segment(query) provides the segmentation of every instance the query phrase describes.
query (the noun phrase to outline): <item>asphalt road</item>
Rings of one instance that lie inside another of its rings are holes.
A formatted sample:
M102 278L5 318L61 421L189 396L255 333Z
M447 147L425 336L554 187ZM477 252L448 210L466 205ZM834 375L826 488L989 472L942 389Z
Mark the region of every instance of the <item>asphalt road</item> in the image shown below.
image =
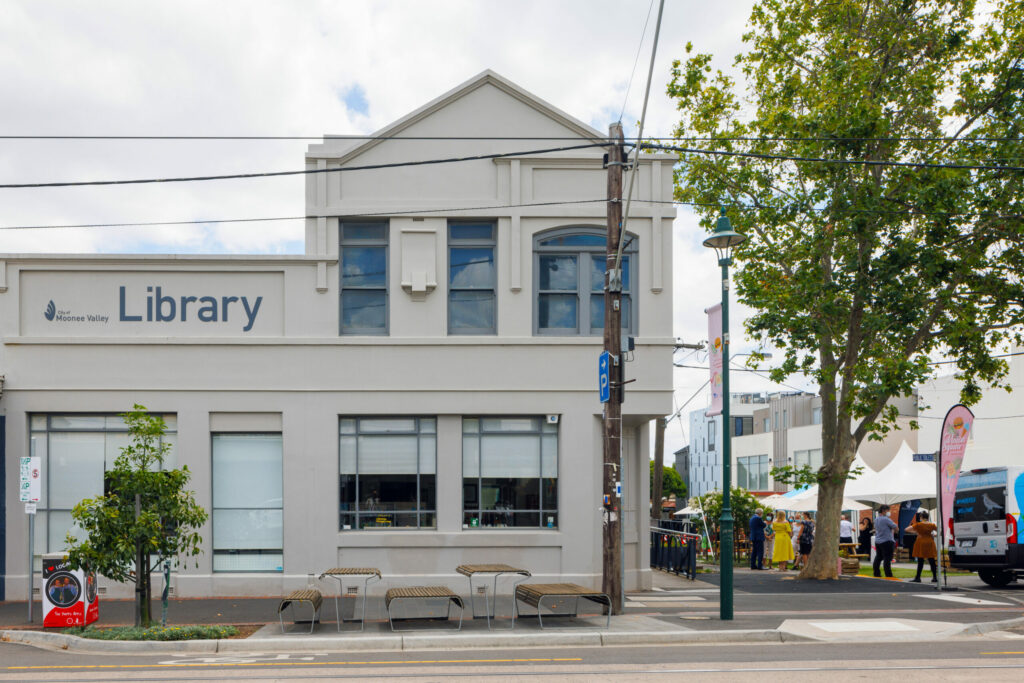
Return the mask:
M795 681L821 680L827 676L830 682L853 680L895 680L896 676L943 681L966 680L1019 681L1024 674L1024 633L1005 633L934 643L833 644L815 643L567 648L361 653L353 655L319 654L173 656L167 655L87 655L48 651L0 642L0 680L134 681L289 680L327 679L436 681L451 678L502 680L586 681L601 680L677 680L686 675L699 675L701 680L761 679Z

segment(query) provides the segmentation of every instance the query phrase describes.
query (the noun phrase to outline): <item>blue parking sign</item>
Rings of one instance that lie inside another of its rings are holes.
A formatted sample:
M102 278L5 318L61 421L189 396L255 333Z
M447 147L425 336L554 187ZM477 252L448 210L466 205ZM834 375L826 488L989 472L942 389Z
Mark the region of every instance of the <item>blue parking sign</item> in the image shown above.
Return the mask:
M611 354L607 351L603 351L599 357L599 398L602 403L607 403L610 399L610 376Z

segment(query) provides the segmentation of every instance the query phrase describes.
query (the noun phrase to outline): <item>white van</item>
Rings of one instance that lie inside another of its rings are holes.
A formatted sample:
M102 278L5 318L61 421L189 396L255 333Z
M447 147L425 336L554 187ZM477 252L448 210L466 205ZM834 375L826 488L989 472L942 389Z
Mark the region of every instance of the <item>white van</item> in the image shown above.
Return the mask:
M1024 575L1024 524L1021 519L1021 509L1024 505L1024 467L999 467L973 470L961 473L954 499L951 527L950 565L955 568L977 571L982 581L991 586L1002 587Z

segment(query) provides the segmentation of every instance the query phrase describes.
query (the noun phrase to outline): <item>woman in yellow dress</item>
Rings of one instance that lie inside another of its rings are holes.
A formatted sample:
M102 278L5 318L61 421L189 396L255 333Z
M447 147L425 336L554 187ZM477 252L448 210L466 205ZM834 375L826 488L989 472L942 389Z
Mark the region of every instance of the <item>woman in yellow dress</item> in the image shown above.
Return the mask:
M786 519L784 511L777 511L775 520L772 524L775 539L772 557L772 561L778 564L780 571L785 571L788 567L788 563L794 560L793 550L791 541L792 531L792 526Z

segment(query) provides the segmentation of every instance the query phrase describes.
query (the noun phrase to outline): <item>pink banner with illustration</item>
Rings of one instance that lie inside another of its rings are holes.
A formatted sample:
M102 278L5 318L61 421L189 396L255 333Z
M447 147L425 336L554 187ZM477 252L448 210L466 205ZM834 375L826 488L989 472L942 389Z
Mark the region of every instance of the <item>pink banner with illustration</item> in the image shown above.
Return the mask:
M957 404L948 411L942 427L940 445L939 462L937 463L939 492L943 517L940 528L947 536L948 521L953 515L953 502L967 443L970 437L973 426L974 415L965 405Z
M708 316L708 339L711 397L710 409L706 412L706 416L713 416L721 414L723 409L723 353L722 318L722 308L721 303L704 310Z

